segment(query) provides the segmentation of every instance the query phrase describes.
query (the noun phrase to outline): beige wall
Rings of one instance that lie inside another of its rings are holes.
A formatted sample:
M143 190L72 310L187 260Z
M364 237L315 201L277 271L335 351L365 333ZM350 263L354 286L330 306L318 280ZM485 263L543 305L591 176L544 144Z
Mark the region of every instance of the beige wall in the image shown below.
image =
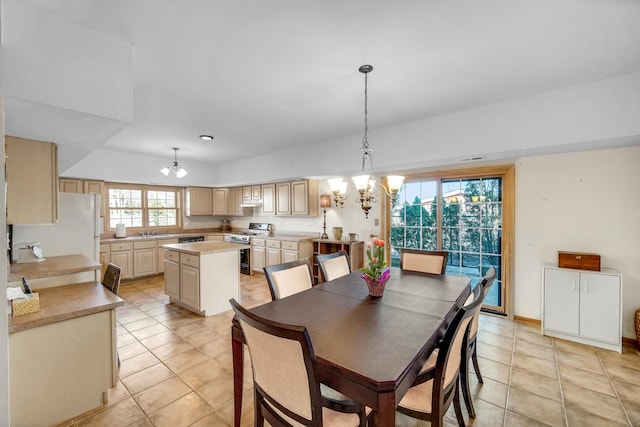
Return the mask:
M557 262L557 250L599 253L602 257L602 267L620 271L623 276L623 336L635 338L633 323L634 312L640 307L640 147L635 147L520 158L516 163L516 237L515 260L515 315L537 319L541 319L541 264L547 262Z
M7 308L3 297L3 302L0 306L0 426L8 425L9 421L8 404L8 337ZM5 152L4 147L4 118L3 99L0 95L0 158L4 159ZM0 295L6 295L7 273L7 263L3 260L0 264ZM5 174L0 172L0 188L4 192L0 200L0 212L6 212L6 200L4 195L5 181ZM0 248L7 248L6 234L3 231L0 235ZM0 230L6 230L6 219L5 215L0 215ZM4 162L3 164L3 171L4 173Z

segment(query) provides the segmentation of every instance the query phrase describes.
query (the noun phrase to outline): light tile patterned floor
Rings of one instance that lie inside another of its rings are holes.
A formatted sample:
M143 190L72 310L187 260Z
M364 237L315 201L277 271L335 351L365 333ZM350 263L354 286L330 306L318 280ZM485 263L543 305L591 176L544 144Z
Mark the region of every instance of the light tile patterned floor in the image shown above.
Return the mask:
M68 426L228 426L232 424L232 377L230 339L231 311L207 318L202 318L176 306L167 305L168 299L163 292L163 276L121 284L120 295L127 303L118 310L118 347L122 363L118 385L110 392L109 405L64 424ZM479 385L472 373L472 390L477 413L476 420L466 419L468 425L483 426L594 426L640 425L640 358L632 347L626 347L622 354L541 336L536 326L482 314L478 342L481 371L485 379L484 385ZM242 277L242 304L251 307L270 301L269 293L263 274ZM243 427L252 425L253 403L249 362L247 357L243 414ZM429 425L398 414L397 426L418 426ZM457 425L452 409L446 416L447 425Z

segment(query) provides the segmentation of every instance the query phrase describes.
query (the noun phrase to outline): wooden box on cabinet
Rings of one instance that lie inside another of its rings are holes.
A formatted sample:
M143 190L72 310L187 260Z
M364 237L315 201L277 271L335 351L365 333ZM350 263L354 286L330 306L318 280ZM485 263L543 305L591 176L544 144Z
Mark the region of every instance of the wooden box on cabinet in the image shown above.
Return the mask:
M354 271L362 267L364 262L364 241L351 242L338 240L320 239L313 239L313 251L312 270L315 284L324 282L324 279L321 274L318 266L315 260L315 255L320 254L327 254L337 252L342 250L346 251L349 256L351 271Z
M570 252L558 251L558 267L563 268L567 268L597 271L601 271L601 259L600 255L592 253Z
M620 352L622 348L622 276L617 272L611 270L593 271L561 268L548 264L543 266L542 329L543 334Z

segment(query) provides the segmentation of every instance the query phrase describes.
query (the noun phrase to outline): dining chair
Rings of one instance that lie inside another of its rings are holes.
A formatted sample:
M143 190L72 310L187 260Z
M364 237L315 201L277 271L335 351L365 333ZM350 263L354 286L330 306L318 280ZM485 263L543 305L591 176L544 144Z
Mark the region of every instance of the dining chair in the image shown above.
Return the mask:
M325 281L330 281L343 276L347 275L351 273L351 269L348 255L346 251L342 250L340 251L328 254L319 254L315 255L315 259Z
M448 255L448 252L442 251L430 251L402 248L400 252L401 258L401 270L433 274L444 274L445 272Z
M102 281L103 286L104 286L112 292L117 295L119 290L121 272L121 268L113 263L109 263L107 268L105 271Z
M483 384L483 379L481 375L477 358L477 348L476 344L479 326L479 319L480 311L478 310L474 315L470 324L468 341L466 356L462 358L460 377L463 397L467 411L470 417L475 418L476 416L475 410L471 396L469 380L469 360L472 361L476 375L478 379L479 383ZM486 272L482 280L476 287L482 289L482 302L483 302L497 275L495 267L490 267Z
M249 350L252 365L254 388L254 426L262 427L266 419L271 426L365 426L371 409L320 383L316 377L316 359L311 340L306 327L271 321L256 315L231 299L230 303L236 314ZM341 401L329 397L327 391Z
M271 295L273 301L286 297L312 287L312 275L310 263L307 258L277 265L264 267L265 276L266 276Z
M458 311L453 320L449 325L439 346L430 356L411 387L400 401L397 411L411 417L430 422L432 427L438 427L444 425L444 416L451 404L453 403L456 416L459 426L465 425L461 410L459 388L459 375L462 359L466 354L469 325L475 313L479 311L482 300L482 288L476 287L463 306Z

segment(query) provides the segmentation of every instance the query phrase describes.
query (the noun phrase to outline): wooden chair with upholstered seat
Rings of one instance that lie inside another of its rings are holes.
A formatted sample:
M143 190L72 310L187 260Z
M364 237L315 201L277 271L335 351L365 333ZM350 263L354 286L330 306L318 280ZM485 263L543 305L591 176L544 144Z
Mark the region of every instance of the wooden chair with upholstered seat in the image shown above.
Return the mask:
M400 402L397 411L414 418L429 421L431 426L438 427L443 425L444 416L451 404L453 403L459 426L465 426L461 410L459 390L459 376L462 359L466 354L469 325L475 313L479 310L482 300L482 291L477 286L447 328L438 349L434 351L410 388Z
M113 263L109 263L102 280L102 284L108 289L112 292L117 295L119 290L121 272L121 268Z
M274 322L260 317L241 306L233 298L230 302L239 321L251 358L254 386L254 426L262 427L266 419L271 426L364 426L370 409L332 390L342 398L342 402L336 402L321 393L321 384L316 377L316 359L311 340L305 327ZM349 401L352 405L344 406L343 401Z
M311 268L309 261L306 257L305 259L299 260L277 265L264 267L265 273L273 301L280 299L312 287L313 282Z
M460 375L462 392L469 416L475 418L475 411L471 397L469 379L469 359L473 363L475 372L479 382L483 385L483 380L478 363L477 356L477 348L476 344L479 325L479 310L473 317L470 325L467 350L467 356L463 358L462 362ZM483 302L496 277L497 273L494 267L490 267L486 272L482 280L477 287L482 289L482 300Z
M315 255L315 259L325 281L330 281L351 273L351 268L348 255L346 251L342 250L337 252L328 254L321 254Z
M401 269L409 271L431 274L444 274L446 267L448 255L448 252L438 251L430 251L402 248L400 252L401 258Z

